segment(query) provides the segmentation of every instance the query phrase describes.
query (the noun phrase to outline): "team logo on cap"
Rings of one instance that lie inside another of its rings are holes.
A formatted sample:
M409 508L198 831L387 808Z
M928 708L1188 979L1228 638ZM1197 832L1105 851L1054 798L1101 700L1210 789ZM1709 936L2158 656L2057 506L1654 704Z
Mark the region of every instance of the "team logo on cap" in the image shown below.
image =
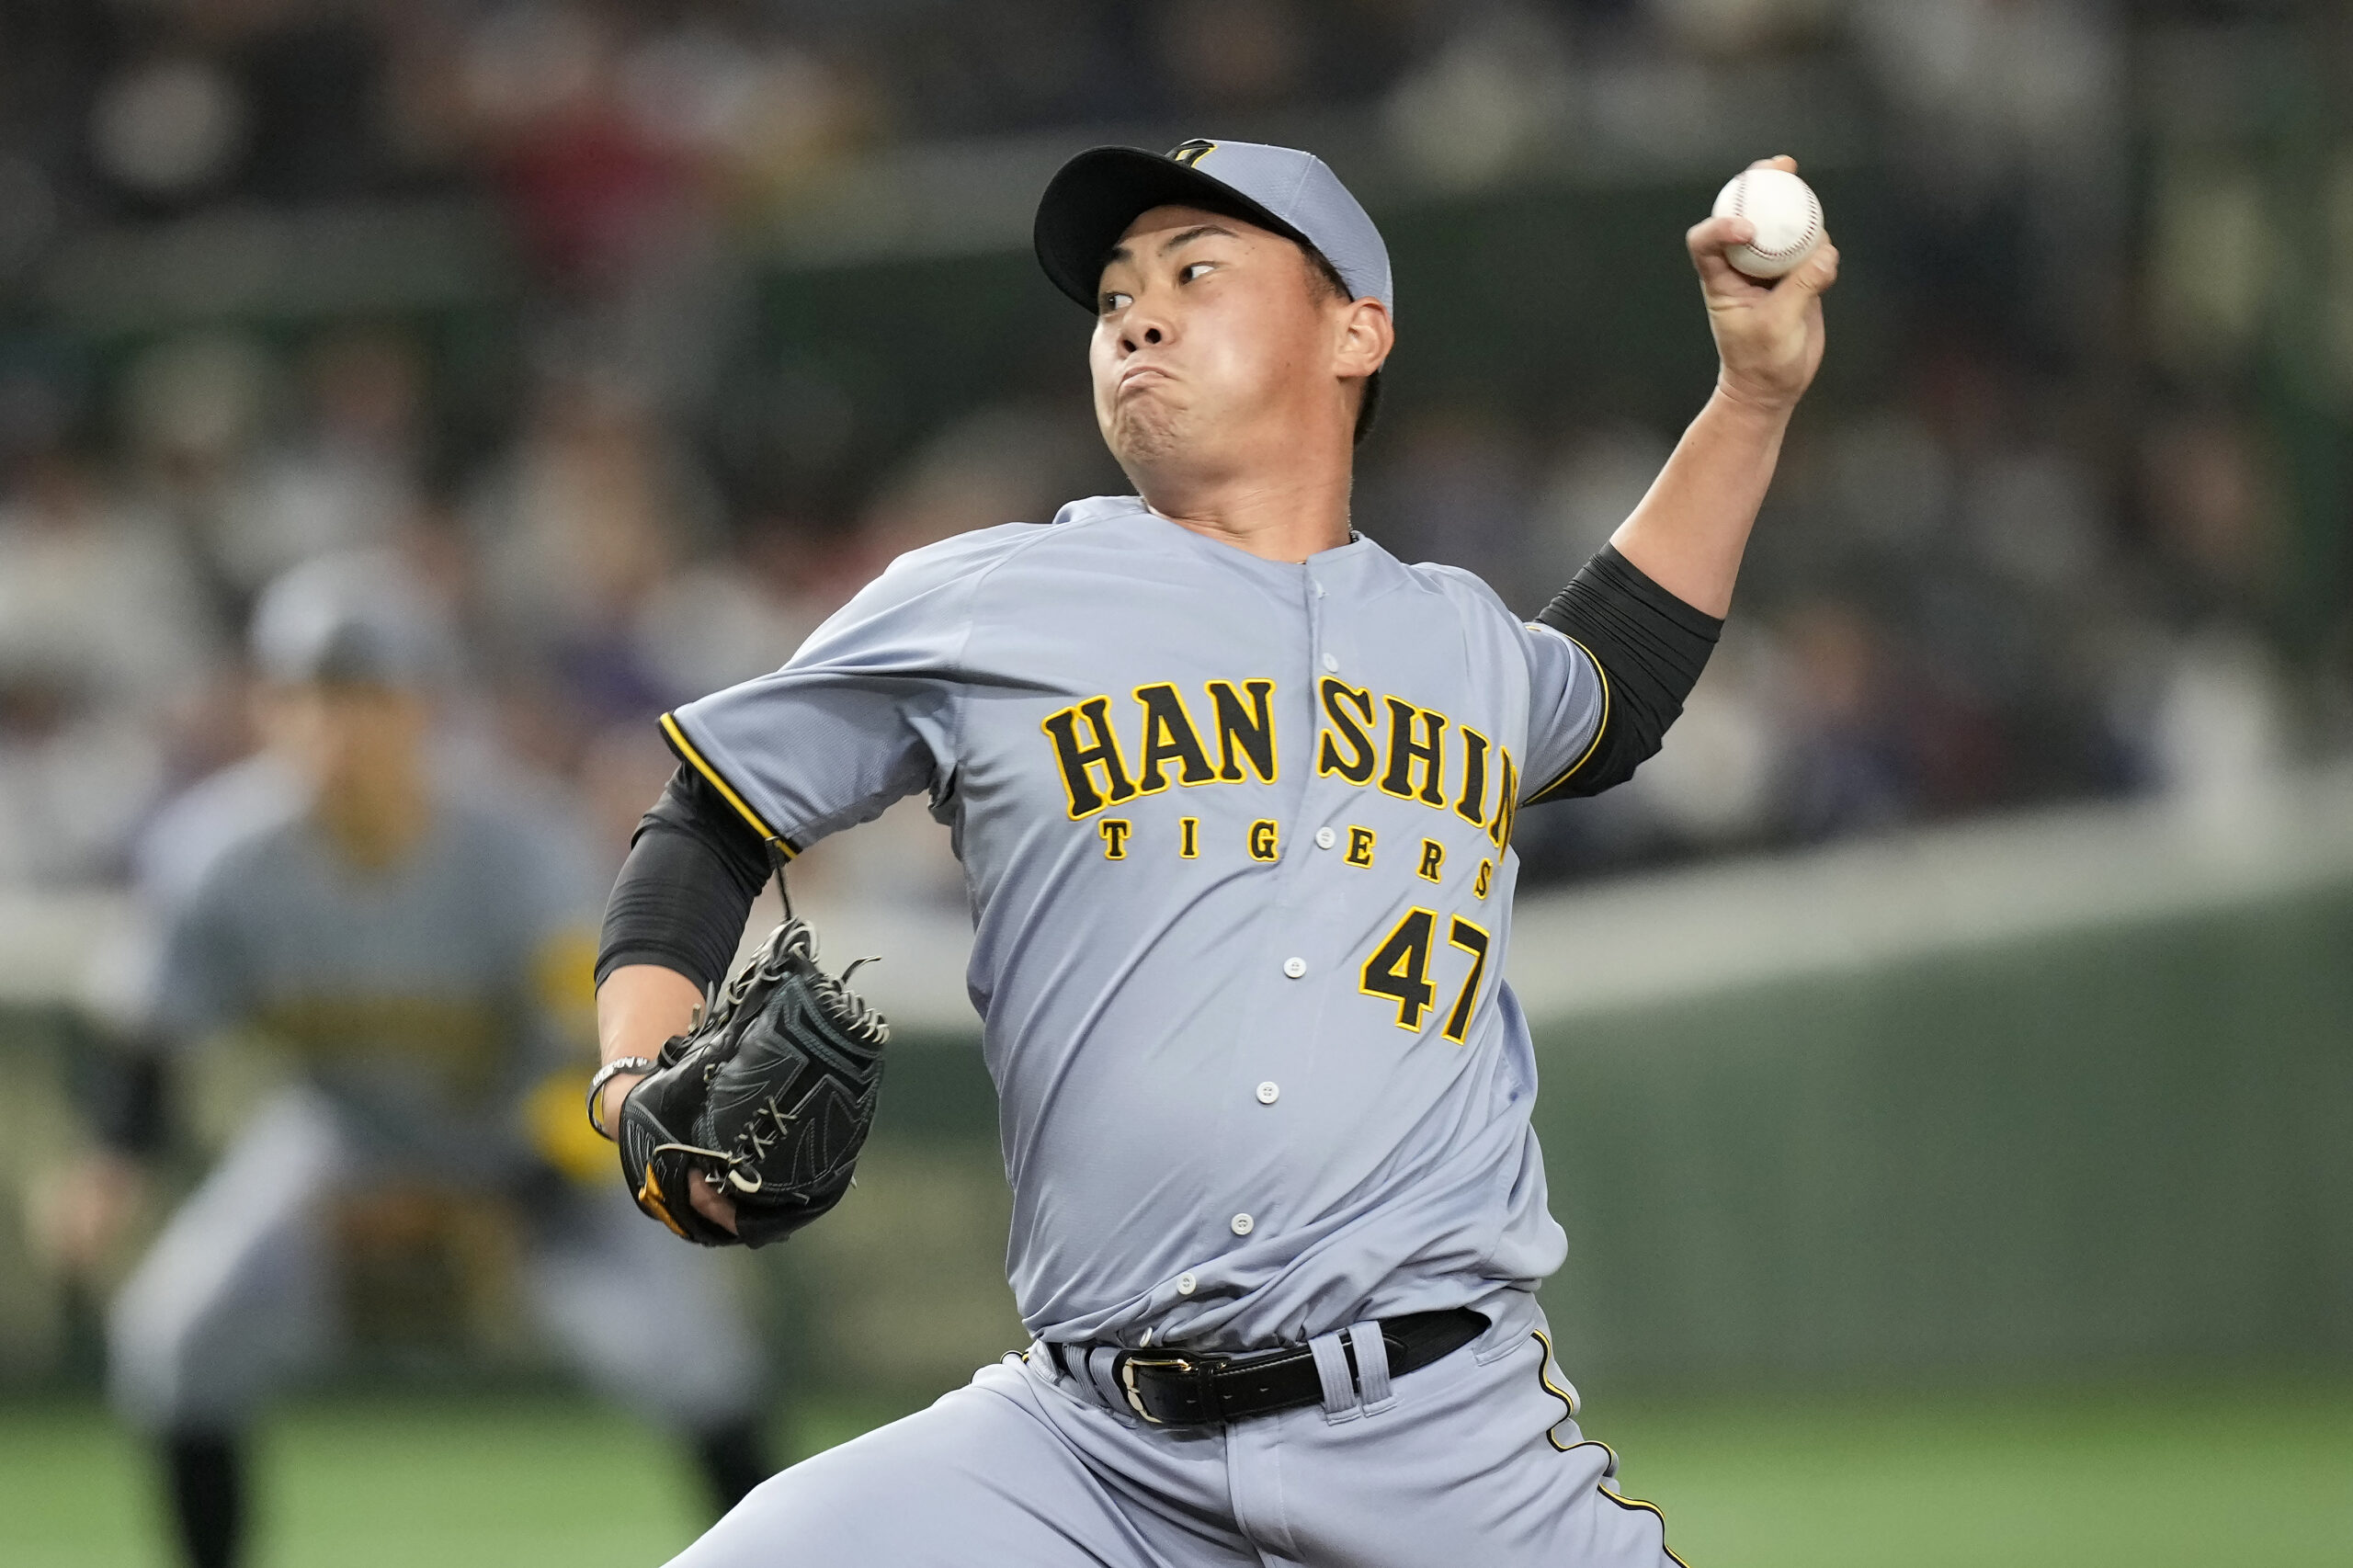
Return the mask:
M1195 138L1182 142L1165 155L1172 160L1189 167L1197 165L1201 159L1216 148L1216 142L1206 139Z

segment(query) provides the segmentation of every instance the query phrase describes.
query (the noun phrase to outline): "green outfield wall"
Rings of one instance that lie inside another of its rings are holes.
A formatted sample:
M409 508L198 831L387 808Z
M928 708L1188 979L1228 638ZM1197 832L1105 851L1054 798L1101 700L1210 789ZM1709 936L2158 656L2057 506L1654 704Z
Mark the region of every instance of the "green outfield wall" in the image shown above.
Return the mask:
M1915 959L1868 975L1791 982L1544 1029L1538 1122L1571 1258L1545 1296L1569 1363L1610 1375L1692 1378L1932 1371L2039 1375L2185 1360L2353 1358L2353 885L2279 903Z

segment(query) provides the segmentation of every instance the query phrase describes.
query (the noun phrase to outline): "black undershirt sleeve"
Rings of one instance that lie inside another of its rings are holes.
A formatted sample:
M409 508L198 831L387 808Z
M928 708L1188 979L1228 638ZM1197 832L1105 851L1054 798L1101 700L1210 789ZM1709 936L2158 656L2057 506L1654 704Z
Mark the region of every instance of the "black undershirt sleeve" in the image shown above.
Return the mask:
M1598 665L1608 689L1601 731L1580 763L1523 803L1596 794L1630 778L1639 765L1657 752L1666 730L1679 713L1722 631L1722 620L1692 608L1648 577L1607 543L1536 619L1575 640Z
M737 949L751 906L770 875L768 846L697 771L682 764L655 804L642 818L607 905L595 978L599 985L614 969L630 964L656 964L685 975L705 988L724 978Z

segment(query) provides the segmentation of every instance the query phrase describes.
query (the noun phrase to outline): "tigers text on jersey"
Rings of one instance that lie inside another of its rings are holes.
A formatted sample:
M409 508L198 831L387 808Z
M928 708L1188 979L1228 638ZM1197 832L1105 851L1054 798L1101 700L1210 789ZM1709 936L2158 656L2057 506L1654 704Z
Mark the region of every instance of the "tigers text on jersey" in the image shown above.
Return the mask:
M968 987L983 1018L1015 1210L1007 1267L1026 1326L1040 1338L1233 1346L1299 1341L1356 1321L1478 1301L1499 1289L1532 1289L1563 1256L1529 1116L1536 1083L1526 1023L1502 978L1516 865L1508 844L1515 806L1575 766L1598 732L1607 693L1596 665L1564 636L1520 622L1476 579L1451 568L1405 565L1363 537L1298 564L1269 562L1190 532L1123 496L1073 504L1050 526L1007 524L904 556L815 634L782 670L692 703L665 722L674 742L762 832L797 849L921 789L953 832L977 921Z

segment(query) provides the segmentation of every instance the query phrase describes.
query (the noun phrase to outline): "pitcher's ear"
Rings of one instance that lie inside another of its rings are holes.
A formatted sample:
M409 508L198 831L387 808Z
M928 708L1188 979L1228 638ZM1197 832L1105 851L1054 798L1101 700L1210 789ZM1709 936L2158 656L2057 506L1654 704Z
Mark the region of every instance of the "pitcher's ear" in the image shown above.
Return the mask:
M1380 369L1394 347L1394 330L1388 310L1377 300L1367 296L1351 303L1339 344L1340 373L1352 376L1369 376Z

